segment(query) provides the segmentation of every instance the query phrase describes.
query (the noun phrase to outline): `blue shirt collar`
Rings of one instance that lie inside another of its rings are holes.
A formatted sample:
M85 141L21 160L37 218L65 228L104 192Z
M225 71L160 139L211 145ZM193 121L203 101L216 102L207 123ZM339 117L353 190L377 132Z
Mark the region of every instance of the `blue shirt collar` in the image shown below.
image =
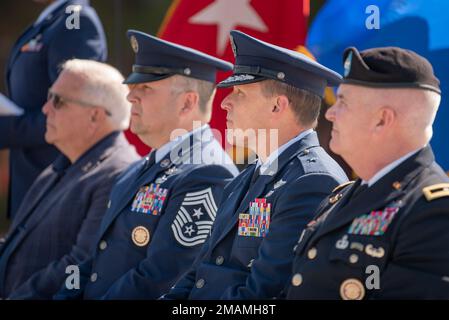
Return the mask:
M270 154L266 161L263 164L260 158L257 160L256 169L261 165L260 174L265 174L266 170L271 166L274 161L276 161L283 151L284 151L290 146L294 143L302 139L309 134L313 132L313 129L309 129L302 132L292 139L287 142L281 146L276 150Z
M402 163L422 149L421 147L420 149L416 150L413 151L408 153L396 160L392 162L380 170L370 179L368 181L362 180L361 185L367 184L369 188L370 187L383 177L389 173L397 167Z
M206 129L210 126L206 124L202 126L197 128L181 136L179 136L172 140L168 142L156 150L155 162L157 163L163 159L166 155L174 149L183 141L192 135L196 133Z

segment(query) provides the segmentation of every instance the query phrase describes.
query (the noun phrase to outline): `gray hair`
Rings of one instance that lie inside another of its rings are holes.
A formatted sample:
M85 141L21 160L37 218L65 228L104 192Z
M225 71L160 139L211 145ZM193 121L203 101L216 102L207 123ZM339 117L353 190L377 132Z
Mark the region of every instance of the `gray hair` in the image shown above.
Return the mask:
M109 121L116 130L126 130L129 126L131 105L127 100L127 96L129 92L127 85L123 84L124 77L117 69L107 64L91 60L71 59L62 64L62 71L71 73L79 77L82 81L82 85L80 89L80 100L98 107L102 107L110 113Z
M186 77L181 75L174 75L172 78L172 94L177 95L184 92L193 91L197 92L199 96L199 108L200 112L207 117L209 122L211 116L212 110L212 105L213 99L215 95L215 84L208 81L196 79L190 77Z

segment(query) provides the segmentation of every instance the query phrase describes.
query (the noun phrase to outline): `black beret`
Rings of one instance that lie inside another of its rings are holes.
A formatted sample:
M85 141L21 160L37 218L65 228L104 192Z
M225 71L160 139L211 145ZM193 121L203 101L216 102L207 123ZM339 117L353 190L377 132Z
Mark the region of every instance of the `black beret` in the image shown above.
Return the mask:
M432 66L427 59L410 50L394 47L384 47L368 49L360 52L355 47L351 47L346 49L343 56L344 68L344 78L343 83L359 85L371 87L392 88L418 88L430 90L441 94L440 83L434 74Z

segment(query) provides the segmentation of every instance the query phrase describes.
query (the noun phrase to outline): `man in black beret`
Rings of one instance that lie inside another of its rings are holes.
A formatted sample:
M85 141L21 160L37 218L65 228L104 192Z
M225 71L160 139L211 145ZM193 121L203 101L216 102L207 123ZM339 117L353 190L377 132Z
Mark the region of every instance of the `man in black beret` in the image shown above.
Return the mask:
M330 146L333 151L343 157L359 177L355 182L337 187L328 200L322 203L315 217L303 232L295 249L296 257L293 264L293 272L286 292L289 299L448 299L449 293L449 179L435 161L429 142L432 135L432 126L440 101L439 83L429 62L424 58L411 51L393 47L369 49L361 52L354 48L348 48L344 54L345 78L338 91L336 103L327 111L326 116L333 124Z

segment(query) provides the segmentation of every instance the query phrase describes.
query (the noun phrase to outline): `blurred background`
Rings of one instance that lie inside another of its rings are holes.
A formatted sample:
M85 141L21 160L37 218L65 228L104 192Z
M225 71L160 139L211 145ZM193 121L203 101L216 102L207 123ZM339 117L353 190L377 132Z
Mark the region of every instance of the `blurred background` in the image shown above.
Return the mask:
M142 30L152 34L156 33L172 0L93 0L91 2L103 23L108 43L108 62L118 68L123 74L127 74L131 69L133 58L133 54L126 37L126 30L132 28ZM29 0L2 0L0 4L0 46L0 72L2 76L0 83L0 92L5 93L5 69L10 51L14 43L21 34L38 16L45 6ZM0 150L0 235L7 229L8 223L6 219L6 204L8 188L8 151Z
M125 76L130 72L134 57L126 36L126 29L137 29L182 44L190 46L233 62L230 46L219 49L220 22L245 16L241 8L245 7L252 18L232 26L238 29L270 42L314 56L318 61L342 74L342 51L349 46L356 46L359 50L377 46L399 46L411 49L428 58L441 82L443 98L434 128L433 146L437 160L445 170L449 171L449 153L446 130L449 126L449 108L446 96L449 91L449 44L447 14L449 10L449 1L429 0L225 0L91 0L91 5L96 9L105 29L108 43L108 62L118 68ZM31 0L1 0L0 6L0 70L2 77L0 92L5 93L5 68L10 51L14 43L28 25L32 23L45 7ZM8 228L5 211L8 188L8 152L0 149L0 235ZM327 148L330 125L321 118L318 129L322 145ZM214 109L213 127L223 129L222 111ZM334 101L333 92L328 90L322 113ZM218 93L218 101L224 93ZM196 16L196 24L191 20ZM349 174L351 168L345 167ZM223 11L213 10L219 8Z

